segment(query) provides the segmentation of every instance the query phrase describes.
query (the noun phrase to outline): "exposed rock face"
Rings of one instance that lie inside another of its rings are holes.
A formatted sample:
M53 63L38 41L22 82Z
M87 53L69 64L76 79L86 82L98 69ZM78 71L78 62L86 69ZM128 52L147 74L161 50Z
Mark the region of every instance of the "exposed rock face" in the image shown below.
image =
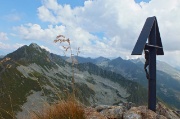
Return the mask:
M164 116L168 119L180 119L180 114L175 111L171 110L166 107L161 103L158 103L157 105L157 109L156 113L157 113Z
M146 108L148 107L145 106L141 106L137 107L132 107L131 109L124 113L123 118L124 119L167 119L167 118L161 115L159 115L152 111Z
M132 107L129 109L128 103L121 104L121 106L115 106L101 105L97 106L94 108L87 108L86 107L85 112L87 119L180 119L180 115L178 113L167 108L161 103L158 103L157 105L157 109L156 113L148 109L146 106Z
M105 116L109 118L113 118L120 119L123 117L123 113L128 110L123 106L108 106L104 105L106 106L98 106L97 105L96 110Z
M86 108L85 111L85 115L86 119L108 119L108 118L101 114L96 111L96 109L89 107L90 108Z

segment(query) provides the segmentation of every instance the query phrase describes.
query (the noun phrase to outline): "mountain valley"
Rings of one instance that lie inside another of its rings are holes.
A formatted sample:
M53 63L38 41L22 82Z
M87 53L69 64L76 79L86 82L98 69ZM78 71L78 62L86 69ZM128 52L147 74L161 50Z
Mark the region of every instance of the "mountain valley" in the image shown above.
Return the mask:
M120 57L116 58L111 60L103 57L99 57L95 59L90 58L76 57L75 58L78 62L79 60L79 63L89 62L93 63L105 70L111 71L121 75L127 79L138 83L142 85L143 87L147 88L148 86L148 81L146 78L144 68L144 60L142 59L137 59L125 60ZM180 71L166 63L161 61L157 61L157 96L159 99L160 100L167 103L170 107L172 107L180 109L180 86L179 88L180 82ZM63 58L68 61L67 58Z

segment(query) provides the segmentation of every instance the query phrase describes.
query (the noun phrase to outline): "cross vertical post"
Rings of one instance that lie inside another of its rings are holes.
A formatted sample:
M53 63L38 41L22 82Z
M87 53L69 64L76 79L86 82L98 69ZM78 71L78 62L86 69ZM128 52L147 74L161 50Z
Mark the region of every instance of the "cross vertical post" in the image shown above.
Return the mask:
M149 54L149 63L147 64L145 64L145 66L149 64L149 77L147 74L148 74L146 68L145 69L147 77L148 81L148 109L153 110L151 111L156 111L156 55L164 55L164 53L161 40L159 29L157 22L157 20L155 16L153 17L149 17L147 18L142 30L136 43L131 55L142 55L142 53L144 49L148 50ZM146 42L148 38L148 43L146 43Z
M154 47L150 47L148 48L149 50L149 73L148 88L148 109L153 110L151 111L156 111L156 48ZM155 46L156 44L156 31L155 26L156 28L156 22L154 22L152 29L149 36L148 42L149 42L148 44Z

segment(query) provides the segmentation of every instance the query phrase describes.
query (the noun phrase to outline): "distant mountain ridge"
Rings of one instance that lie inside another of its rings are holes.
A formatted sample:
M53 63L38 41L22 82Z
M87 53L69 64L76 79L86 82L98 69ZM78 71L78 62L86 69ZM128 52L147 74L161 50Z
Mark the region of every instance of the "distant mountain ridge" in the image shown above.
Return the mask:
M180 71L179 71L173 67L166 63L161 61L157 61L157 95L162 101L166 102L173 107L180 109ZM86 58L80 57L76 58L79 59L81 59L79 63L81 63L81 61L86 62L84 61L93 63L106 70L115 72L116 73L120 74L130 80L137 82L145 87L147 87L148 83L146 78L144 68L143 70L144 65L144 61L143 59L139 59L125 60L120 57L111 60L106 58L101 57L101 59L107 59L100 62L96 62L95 63L96 59L86 60Z
M5 56L2 55L0 55L0 59L1 59Z
M87 63L87 62L96 64L108 61L110 61L110 59L106 58L105 58L101 56L97 58L92 58L88 57L86 58L78 56L74 56L74 60L77 61L79 62L77 63ZM71 58L66 56L61 56L61 58L69 62L71 62Z

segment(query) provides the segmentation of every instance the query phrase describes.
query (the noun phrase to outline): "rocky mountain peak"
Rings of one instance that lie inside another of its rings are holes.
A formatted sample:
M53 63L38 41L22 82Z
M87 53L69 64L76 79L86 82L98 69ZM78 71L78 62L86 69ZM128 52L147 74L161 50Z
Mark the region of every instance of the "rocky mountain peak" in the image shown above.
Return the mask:
M111 60L110 64L114 65L118 65L119 63L123 63L124 61L121 57L117 57L116 59Z
M42 64L46 62L47 61L49 62L51 59L50 53L44 49L43 49L38 45L35 43L31 43L29 46L25 45L19 48L15 51L5 56L6 57L11 58L11 59L16 61L20 61L26 64L26 63L30 63L34 62Z
M114 61L122 61L124 60L120 57L116 57L118 58L111 60Z
M95 59L96 60L96 64L97 63L105 61L109 61L109 59L101 56Z
M40 52L42 52L41 47L35 43L32 43L28 46L31 47L39 51Z

